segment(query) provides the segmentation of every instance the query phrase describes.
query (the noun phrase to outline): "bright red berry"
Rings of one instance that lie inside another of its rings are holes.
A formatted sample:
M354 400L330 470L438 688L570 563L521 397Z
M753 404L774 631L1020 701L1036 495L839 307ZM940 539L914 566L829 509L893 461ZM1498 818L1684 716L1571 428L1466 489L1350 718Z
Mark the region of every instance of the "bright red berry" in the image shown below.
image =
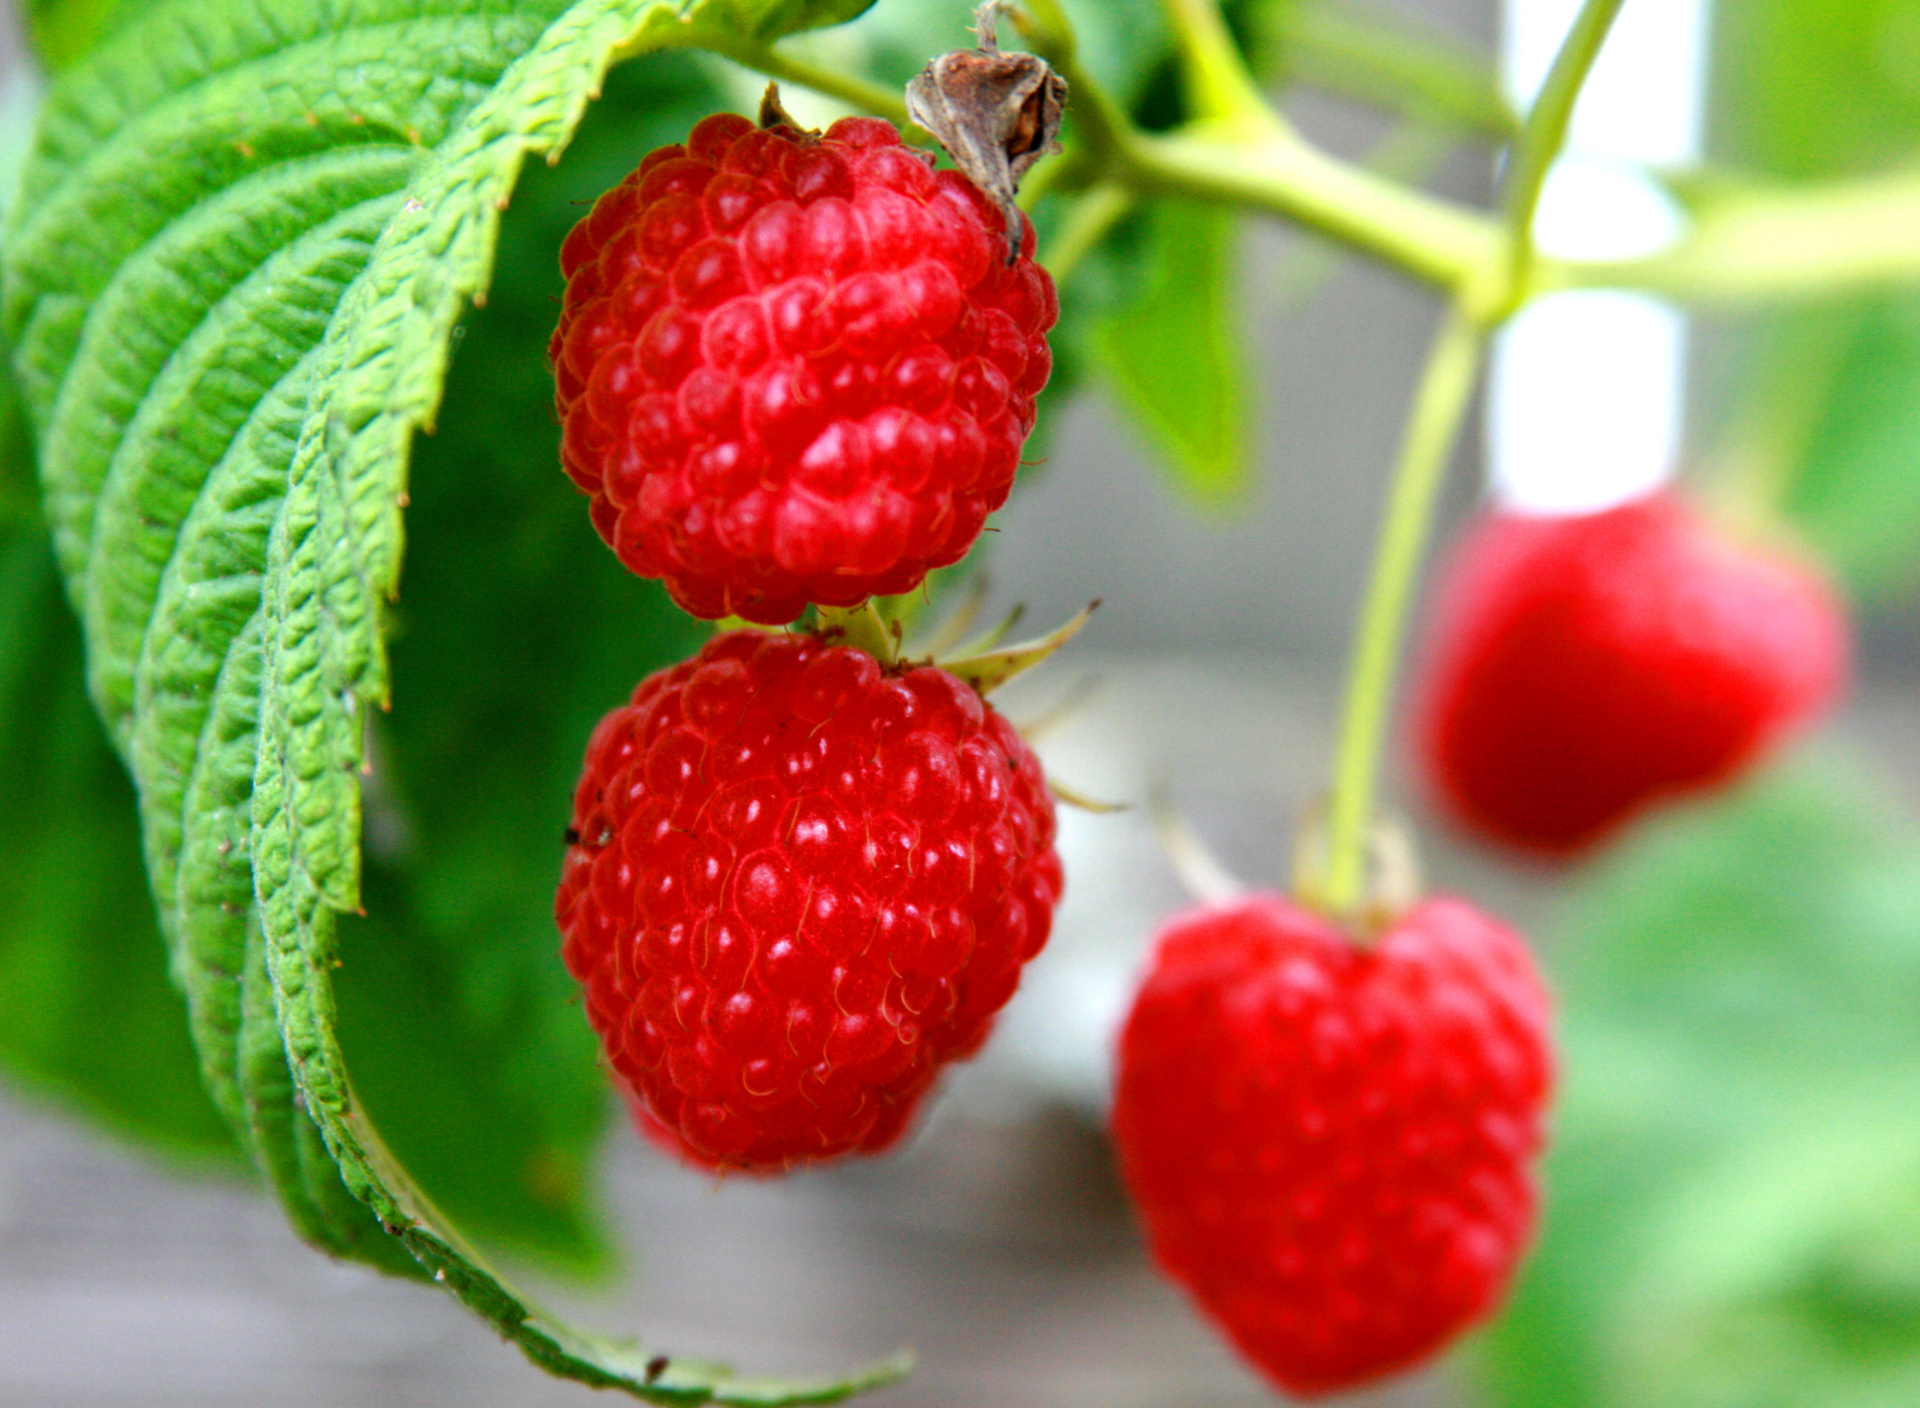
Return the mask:
M1190 1291L1247 1357L1288 1393L1316 1396L1418 1364L1495 1306L1531 1236L1537 1202L1532 1168L1552 1078L1547 999L1524 944L1510 931L1458 900L1430 899L1405 915L1373 947L1358 947L1336 924L1272 894L1181 916L1165 927L1121 1038L1113 1130L1125 1175L1158 1262Z
M869 654L806 636L739 631L716 637L693 659L651 676L599 725L589 744L557 906L565 956L614 1071L688 1159L715 1168L769 1170L892 1144L944 1063L973 1054L1047 936L1061 884L1053 803L1036 759L1011 726L965 682L935 667L884 667Z
M1543 517L1495 511L1473 527L1444 566L1414 723L1420 760L1442 805L1468 827L1510 846L1567 857L1599 842L1651 804L1726 781L1828 705L1845 681L1849 651L1844 611L1833 593L1806 563L1731 541L1665 492L1588 516Z
M551 345L566 470L592 501L594 524L632 571L663 580L676 602L697 616L786 623L811 602L839 607L914 588L929 570L958 561L1008 494L1051 362L1045 336L1058 314L1053 282L1033 261L1030 225L1018 260L1008 265L1005 217L971 181L902 146L896 129L877 119L845 118L820 136L724 114L702 120L685 144L655 150L576 227L563 246L564 309Z

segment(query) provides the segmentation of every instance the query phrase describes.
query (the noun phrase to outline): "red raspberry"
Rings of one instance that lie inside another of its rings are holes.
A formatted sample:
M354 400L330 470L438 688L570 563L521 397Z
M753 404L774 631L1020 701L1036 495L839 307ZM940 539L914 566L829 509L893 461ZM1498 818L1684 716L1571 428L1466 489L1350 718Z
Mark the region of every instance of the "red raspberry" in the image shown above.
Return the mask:
M599 725L589 744L557 906L566 962L585 990L587 1012L616 1073L692 1161L714 1168L770 1170L892 1144L944 1063L973 1054L1047 936L1061 884L1053 804L1036 759L1008 723L959 678L932 666L883 668L871 655L806 636L739 631L716 637L693 659L651 676Z
M1334 923L1271 894L1188 914L1167 925L1121 1038L1113 1129L1126 1181L1140 1209L1155 1257L1217 1319L1240 1350L1287 1392L1309 1396L1347 1387L1419 1363L1495 1306L1531 1236L1537 1202L1531 1163L1541 1143L1541 1114L1552 1080L1547 1000L1524 944L1510 931L1458 900L1432 899L1403 916L1374 948L1357 947Z
M1441 802L1463 823L1500 843L1566 857L1596 844L1652 803L1726 781L1831 702L1848 672L1845 613L1828 587L1801 562L1731 542L1667 493L1594 514L1555 518L1493 512L1473 528L1443 569L1425 679L1417 691L1415 726L1420 759Z
M705 619L733 614L771 625L793 620L809 601L837 607L914 588L930 569L957 562L1006 498L1052 362L1044 335L1058 314L1053 282L1033 261L1030 225L1017 263L1006 264L1005 218L970 181L905 148L888 122L846 118L819 136L720 114L701 121L685 144L655 150L578 225L564 244L565 305L551 345L566 471L591 499L594 524L632 571L663 580L680 606Z

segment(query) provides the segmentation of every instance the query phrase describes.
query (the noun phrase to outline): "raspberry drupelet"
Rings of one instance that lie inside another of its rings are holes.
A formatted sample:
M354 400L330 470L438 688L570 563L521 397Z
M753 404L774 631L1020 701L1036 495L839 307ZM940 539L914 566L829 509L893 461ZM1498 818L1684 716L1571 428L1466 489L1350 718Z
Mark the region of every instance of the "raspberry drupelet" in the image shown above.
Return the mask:
M898 1138L943 1065L975 1053L1047 935L1061 886L1053 803L1037 761L1012 727L965 682L934 666L883 666L870 654L808 636L739 631L718 636L695 658L651 676L600 724L589 745L557 906L567 965L584 987L588 1016L619 1079L685 1159L711 1168L767 1171L886 1147Z
M1053 282L1032 260L1033 228L1009 264L1004 216L970 180L906 148L886 121L845 118L820 135L728 114L702 120L685 143L655 150L576 227L563 246L564 307L551 347L566 471L591 499L593 522L627 567L663 582L677 603L697 616L784 624L811 602L836 607L913 589L929 570L959 561L1008 494L1051 362L1045 336L1058 314Z

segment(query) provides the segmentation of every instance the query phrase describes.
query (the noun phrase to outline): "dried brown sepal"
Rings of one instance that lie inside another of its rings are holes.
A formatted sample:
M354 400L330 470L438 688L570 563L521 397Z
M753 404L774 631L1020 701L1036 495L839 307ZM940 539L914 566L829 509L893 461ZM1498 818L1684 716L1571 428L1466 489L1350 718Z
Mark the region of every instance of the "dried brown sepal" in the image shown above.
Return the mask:
M1066 96L1066 83L1043 59L1031 54L1001 52L996 43L996 18L1002 0L985 0L976 10L977 49L952 51L936 58L906 86L908 115L941 143L961 170L995 201L1007 219L1009 265L1018 260L1023 219L1015 200L1021 177L1043 155L1061 150L1057 137Z
M805 135L819 135L817 130L808 131L783 107L777 83L770 82L762 96L758 112L758 124L763 130L783 125Z

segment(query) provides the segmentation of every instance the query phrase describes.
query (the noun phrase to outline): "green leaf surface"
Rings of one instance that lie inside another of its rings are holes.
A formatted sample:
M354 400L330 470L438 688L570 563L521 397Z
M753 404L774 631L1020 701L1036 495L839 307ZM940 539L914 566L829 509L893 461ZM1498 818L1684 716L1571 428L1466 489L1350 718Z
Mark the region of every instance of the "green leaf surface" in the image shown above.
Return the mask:
M1777 314L1767 321L1770 352L1752 365L1733 434L1735 468L1782 507L1854 590L1873 598L1910 588L1920 573L1920 297L1898 290L1833 306ZM1777 178L1805 179L1875 172L1911 163L1920 147L1920 0L1757 0L1716 10L1713 146L1721 158Z
M1858 759L1816 751L1723 803L1673 818L1640 835L1580 892L1555 943L1565 1077L1548 1168L1545 1237L1486 1349L1495 1401L1516 1408L1752 1408L1819 1403L1824 1408L1892 1408L1920 1394L1920 1172L1920 919L1920 823L1880 792Z
M309 1238L334 1251L433 1276L551 1371L660 1402L826 1402L900 1375L898 1359L817 1384L744 1381L553 1323L498 1280L457 1222L517 1251L591 1265L598 1248L579 1195L604 1098L543 911L561 851L556 826L590 721L687 636L655 592L627 581L587 537L581 506L555 468L539 331L529 310L470 325L514 371L442 399L456 325L487 290L508 197L527 155L558 156L615 58L747 32L761 39L859 11L855 2L563 0L201 0L157 6L63 76L47 104L8 242L4 319L39 445L45 509L68 592L86 627L89 688L138 790L148 869L209 1090ZM446 521L418 536L422 564L440 571L394 609L414 434L483 401L519 407L522 429L489 448L455 434L418 492ZM392 684L384 638L391 614L417 684Z
M551 906L571 797L590 728L649 671L694 651L708 630L672 608L659 588L635 580L602 545L557 467L551 381L543 356L561 286L555 251L588 200L626 175L642 152L677 139L717 104L704 67L676 54L615 70L560 167L528 170L506 217L489 301L463 322L436 432L414 448L405 590L391 613L395 708L375 725L375 783L368 791L366 918L341 922L340 1035L362 1099L398 1155L454 1221L494 1245L585 1270L608 1264L586 1208L590 1162L609 1104L595 1044L559 958Z
M1149 437L1181 489L1203 503L1227 503L1245 494L1249 482L1248 423L1243 367L1246 356L1236 288L1239 218L1227 209L1162 199L1146 207L1138 237L1146 243L1135 291L1098 329L1092 344L1101 369L1120 394L1122 404Z
M181 997L171 983L144 880L132 793L84 694L79 630L61 596L45 535L31 502L30 454L8 376L0 376L0 665L0 776L7 778L6 807L0 813L0 1066L24 1086L86 1111L127 1137L189 1159L232 1162L237 1154L232 1133L203 1091Z
M132 0L27 0L22 7L30 37L38 57L48 70L57 72L76 62L89 52L118 25L131 18L137 7Z

